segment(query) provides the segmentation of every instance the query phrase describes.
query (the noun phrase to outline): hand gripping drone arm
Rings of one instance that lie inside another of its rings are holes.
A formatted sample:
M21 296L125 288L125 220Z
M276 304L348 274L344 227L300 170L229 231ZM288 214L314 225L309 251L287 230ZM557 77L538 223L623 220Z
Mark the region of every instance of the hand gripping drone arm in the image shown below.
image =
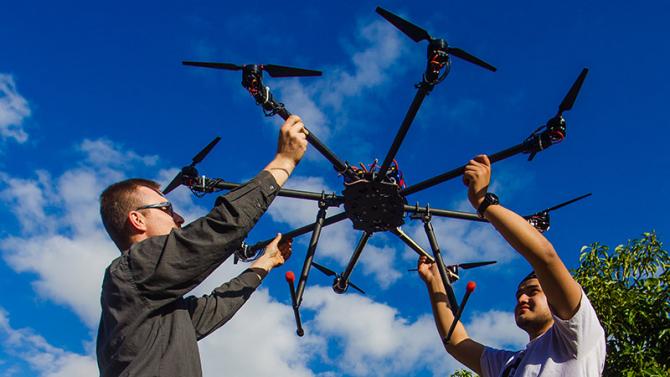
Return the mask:
M254 98L257 104L262 107L266 116L280 115L285 121L291 114L285 107L283 103L275 101L274 97L269 87L263 85L262 76L262 66L252 65L248 65L243 68L243 76L242 85ZM333 164L335 170L342 174L349 174L348 170L348 165L341 160L322 142L309 130L305 127L305 132L308 142Z

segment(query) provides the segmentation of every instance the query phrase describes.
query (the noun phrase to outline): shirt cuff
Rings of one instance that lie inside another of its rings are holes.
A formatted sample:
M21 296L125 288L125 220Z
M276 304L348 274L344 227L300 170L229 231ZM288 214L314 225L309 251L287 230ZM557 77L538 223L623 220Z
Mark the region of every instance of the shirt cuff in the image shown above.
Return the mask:
M263 279L267 276L268 272L261 268L248 268L239 275L239 278L244 281L245 285L249 286L255 289L262 283Z

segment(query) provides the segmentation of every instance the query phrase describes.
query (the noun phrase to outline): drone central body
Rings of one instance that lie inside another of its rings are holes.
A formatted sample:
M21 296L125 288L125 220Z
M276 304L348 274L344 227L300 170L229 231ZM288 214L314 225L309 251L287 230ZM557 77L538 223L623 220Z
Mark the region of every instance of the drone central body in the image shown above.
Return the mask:
M449 74L451 66L450 56L454 56L494 72L495 67L461 49L452 47L443 39L433 38L423 29L378 6L376 12L416 42L428 40L426 67L421 80L416 86L417 92L385 157L381 164L353 166L339 158L308 129L304 129L308 142L330 162L337 173L343 177L344 188L340 195L280 188L278 196L316 201L318 212L314 223L283 233L284 238L291 239L311 232L311 236L297 288L293 287L295 276L287 274L299 336L303 335L299 311L308 275L312 266L333 279L333 291L343 293L350 287L365 293L349 280L355 266L370 237L375 233L388 231L399 238L403 243L418 254L436 263L447 294L450 308L456 313L461 313L451 285L458 277L458 267L466 269L496 262L480 262L445 266L431 222L433 216L485 222L478 214L432 208L428 205L408 205L407 196L463 175L465 166L461 166L407 187L395 157L425 97ZM242 71L242 84L267 116L278 115L286 120L291 115L282 103L275 100L269 88L262 83L263 71L274 77L303 76L319 76L322 72L268 64L255 64L239 65L228 63L184 61L184 65ZM556 114L519 144L488 156L492 164L521 153L529 154L529 161L538 153L562 141L566 135L566 122L562 116L563 112L571 109L588 71L585 67L562 101ZM349 218L355 230L361 231L361 235L345 270L339 274L313 261L322 228L339 222ZM216 178L199 177L195 167L218 141L218 137L193 158L191 165L185 167L164 190L165 194L181 184L188 185L196 195L235 188L241 185ZM401 230L407 214L410 219L422 221L432 255ZM549 230L549 212L590 195L588 194L524 217L541 232ZM255 257L270 243L270 239L250 245L242 244L234 259L250 260ZM326 217L328 208L344 206L344 212Z
M372 178L372 173L368 179L362 179L349 183L345 183L346 188L343 191L345 210L355 229L374 233L375 232L386 231L394 229L404 224L404 206L406 202L405 198L400 195L400 186L396 183L388 180L376 181Z

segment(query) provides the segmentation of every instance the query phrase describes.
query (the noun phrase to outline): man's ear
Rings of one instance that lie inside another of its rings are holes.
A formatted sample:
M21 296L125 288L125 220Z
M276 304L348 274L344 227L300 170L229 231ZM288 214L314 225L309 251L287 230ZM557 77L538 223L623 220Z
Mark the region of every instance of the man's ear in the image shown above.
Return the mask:
M147 230L146 217L138 211L130 211L127 218L128 220L128 224L130 225L131 229L139 233L141 233Z

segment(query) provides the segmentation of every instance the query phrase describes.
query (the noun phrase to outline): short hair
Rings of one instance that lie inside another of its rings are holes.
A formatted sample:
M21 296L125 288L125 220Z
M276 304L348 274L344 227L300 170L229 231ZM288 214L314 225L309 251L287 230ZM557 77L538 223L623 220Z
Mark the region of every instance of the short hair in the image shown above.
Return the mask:
M139 178L132 178L112 184L103 191L100 196L100 212L103 224L110 237L120 250L127 250L130 246L129 233L128 229L127 216L129 212L142 205L136 193L138 188L142 186L147 187L153 190L159 191L160 185L155 181Z
M520 286L522 284L526 281L532 279L537 279L537 276L534 270L533 270L520 281L518 285Z

